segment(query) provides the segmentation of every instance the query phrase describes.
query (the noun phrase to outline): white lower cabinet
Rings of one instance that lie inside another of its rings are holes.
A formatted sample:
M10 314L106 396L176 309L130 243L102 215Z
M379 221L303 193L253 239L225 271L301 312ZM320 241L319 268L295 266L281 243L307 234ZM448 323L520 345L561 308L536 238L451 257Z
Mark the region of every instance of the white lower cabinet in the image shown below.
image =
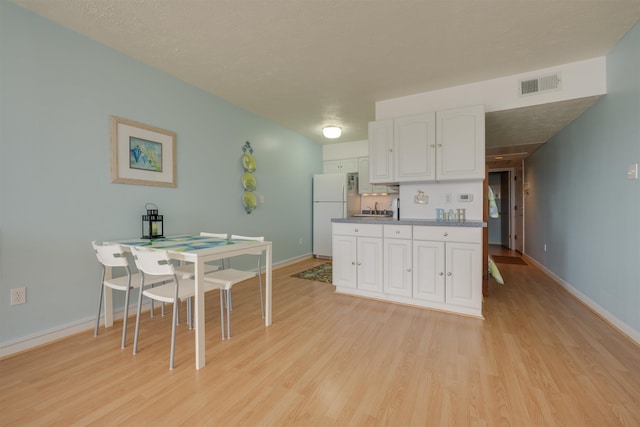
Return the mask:
M384 278L383 289L386 294L408 297L412 297L412 254L411 225L384 225Z
M454 227L349 223L333 223L333 281L337 292L475 316L482 318L482 229L478 227Z
M481 315L482 299L481 279L482 271L482 251L481 242L482 237L480 228L428 227L415 227L413 233L413 297L418 300L441 304L467 314Z
M333 283L337 289L343 288L374 292L383 292L383 260L382 225L372 224L346 223L333 223Z

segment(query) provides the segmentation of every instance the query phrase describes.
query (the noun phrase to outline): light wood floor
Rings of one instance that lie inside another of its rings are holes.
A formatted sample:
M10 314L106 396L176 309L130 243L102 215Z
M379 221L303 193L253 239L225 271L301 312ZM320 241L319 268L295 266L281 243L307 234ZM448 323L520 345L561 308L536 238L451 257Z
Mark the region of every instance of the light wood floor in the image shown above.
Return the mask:
M640 348L606 324L533 266L499 264L506 285L491 281L491 292L484 305L485 321L465 317L335 294L332 285L292 278L291 274L322 262L314 259L274 271L273 326L265 328L259 313L258 288L249 282L234 288L233 339L220 340L218 294L207 295L207 366L198 372L194 368L194 333L181 323L177 340L176 369L169 372L170 317L143 318L139 354L132 356L133 321L126 350L120 350L121 322L94 338L91 331L0 361L0 426L46 425L63 426L107 425L334 426L386 425L391 426L640 426Z

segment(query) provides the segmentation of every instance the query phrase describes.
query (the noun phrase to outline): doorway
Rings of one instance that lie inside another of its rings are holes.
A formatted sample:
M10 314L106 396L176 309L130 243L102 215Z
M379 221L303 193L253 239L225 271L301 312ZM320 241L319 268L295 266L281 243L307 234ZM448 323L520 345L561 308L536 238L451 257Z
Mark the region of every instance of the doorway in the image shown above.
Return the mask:
M524 241L523 230L523 224L524 222L522 204L522 167L517 168L497 169L490 170L488 174L488 184L491 188L493 192L498 212L498 218L488 218L488 243L491 245L498 245L509 250L514 250L522 254Z
M490 171L488 184L492 192L497 209L497 217L489 216L488 225L488 241L489 245L498 245L511 250L510 235L511 237L510 202L510 170L505 171Z

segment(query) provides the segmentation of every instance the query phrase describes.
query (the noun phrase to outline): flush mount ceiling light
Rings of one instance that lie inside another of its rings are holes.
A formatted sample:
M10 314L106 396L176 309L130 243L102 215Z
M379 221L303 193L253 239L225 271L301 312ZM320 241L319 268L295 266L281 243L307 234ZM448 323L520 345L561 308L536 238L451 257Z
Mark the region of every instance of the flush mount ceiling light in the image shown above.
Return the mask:
M335 139L340 137L341 135L341 128L337 126L327 126L323 128L323 136L329 139Z

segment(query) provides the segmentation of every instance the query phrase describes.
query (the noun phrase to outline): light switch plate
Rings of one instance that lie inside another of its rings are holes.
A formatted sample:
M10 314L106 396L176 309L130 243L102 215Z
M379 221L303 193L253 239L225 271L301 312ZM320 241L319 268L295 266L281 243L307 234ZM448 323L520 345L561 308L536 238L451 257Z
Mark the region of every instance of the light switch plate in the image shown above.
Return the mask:
M638 179L638 165L636 162L635 164L629 165L627 171L627 179L630 180L634 180Z

